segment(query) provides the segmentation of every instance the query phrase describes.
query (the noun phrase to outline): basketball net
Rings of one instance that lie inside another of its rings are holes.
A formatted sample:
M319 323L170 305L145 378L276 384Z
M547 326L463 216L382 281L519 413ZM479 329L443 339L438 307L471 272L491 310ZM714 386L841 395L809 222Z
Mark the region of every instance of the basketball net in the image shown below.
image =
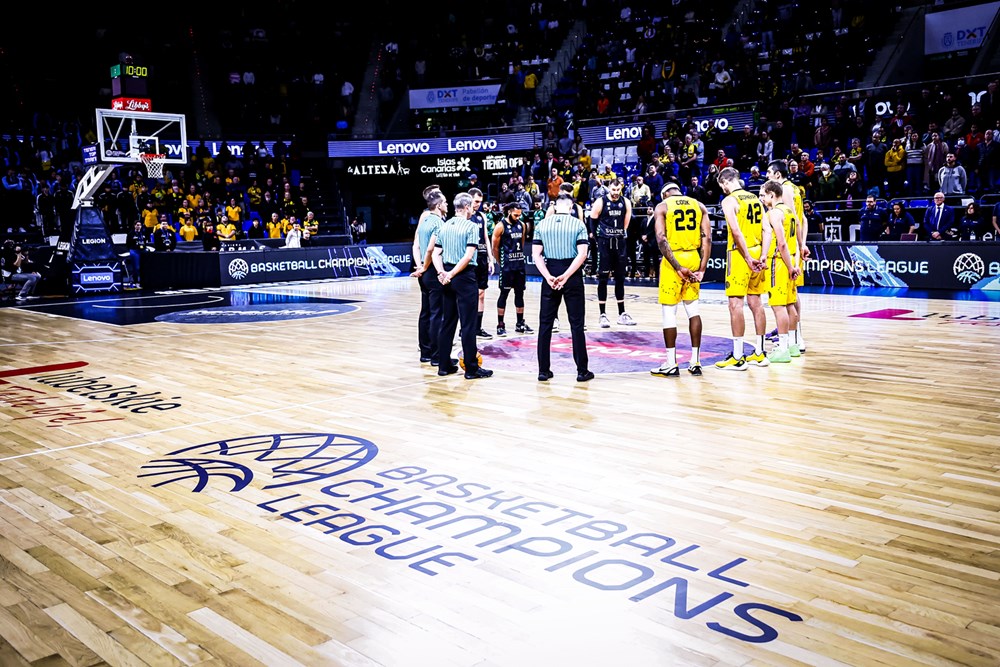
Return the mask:
M147 172L148 177L156 179L162 178L164 161L166 154L141 153L139 157Z

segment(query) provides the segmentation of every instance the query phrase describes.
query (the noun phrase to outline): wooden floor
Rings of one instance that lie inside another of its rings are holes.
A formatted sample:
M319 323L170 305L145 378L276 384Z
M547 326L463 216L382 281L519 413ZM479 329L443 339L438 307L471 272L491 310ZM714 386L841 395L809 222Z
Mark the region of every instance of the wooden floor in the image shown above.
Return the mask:
M253 288L225 294L228 305L213 316L220 295L195 292L170 298L138 295L59 310L50 299L0 313L0 665L568 665L1000 665L1000 303L836 294L803 294L807 354L788 365L727 374L708 366L729 343L728 313L719 289L704 290L705 376L663 379L647 373L661 362L660 315L653 287L629 287L628 307L639 326L598 329L596 300L587 303L595 381L577 384L566 339L558 339L553 381L537 383L533 334L482 342L491 380L444 379L418 360L415 325L420 297L412 278L391 278ZM529 283L527 311L537 326L539 283ZM495 328L495 283L487 293L486 328Z

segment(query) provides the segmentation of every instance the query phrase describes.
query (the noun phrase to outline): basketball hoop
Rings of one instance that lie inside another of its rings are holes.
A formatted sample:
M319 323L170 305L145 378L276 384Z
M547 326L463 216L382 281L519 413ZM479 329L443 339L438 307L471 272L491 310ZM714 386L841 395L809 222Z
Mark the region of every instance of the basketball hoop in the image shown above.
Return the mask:
M148 177L156 179L162 178L163 172L163 167L166 156L165 154L141 153L139 157L146 169Z

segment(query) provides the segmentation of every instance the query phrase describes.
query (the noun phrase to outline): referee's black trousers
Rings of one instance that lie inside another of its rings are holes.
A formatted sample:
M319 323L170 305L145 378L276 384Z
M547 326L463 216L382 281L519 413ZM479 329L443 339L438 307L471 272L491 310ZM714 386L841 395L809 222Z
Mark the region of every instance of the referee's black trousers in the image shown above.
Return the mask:
M539 373L550 371L550 350L553 325L561 302L565 299L567 315L569 320L572 337L573 356L578 374L587 372L589 360L586 346L585 319L585 293L582 266L570 278L560 290L553 290L546 281L542 281L540 304L540 317L537 350ZM559 276L572 264L573 260L546 259L546 265L553 276Z

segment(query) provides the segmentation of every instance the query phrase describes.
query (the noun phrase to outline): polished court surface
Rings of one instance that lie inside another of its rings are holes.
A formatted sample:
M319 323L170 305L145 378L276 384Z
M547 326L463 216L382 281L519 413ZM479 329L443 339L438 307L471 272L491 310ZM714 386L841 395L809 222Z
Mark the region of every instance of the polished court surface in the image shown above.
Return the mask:
M663 358L659 308L652 285L629 286L627 305L638 326L599 329L595 287L589 287L588 336L594 381L576 383L566 320L553 342L555 379L537 383L534 334L480 341L490 379L467 381L419 363L415 334L419 295L415 280L402 277L64 300L48 298L0 312L0 665L711 665L1000 665L1000 302L861 290L802 294L807 354L789 364L729 374L710 367L731 347L727 307L718 286L703 289L703 377L658 378L648 374ZM530 282L527 297L528 323L537 328L539 282ZM485 328L496 330L496 282L487 290ZM687 320L680 315L681 368L688 360ZM513 299L505 323L513 332Z

